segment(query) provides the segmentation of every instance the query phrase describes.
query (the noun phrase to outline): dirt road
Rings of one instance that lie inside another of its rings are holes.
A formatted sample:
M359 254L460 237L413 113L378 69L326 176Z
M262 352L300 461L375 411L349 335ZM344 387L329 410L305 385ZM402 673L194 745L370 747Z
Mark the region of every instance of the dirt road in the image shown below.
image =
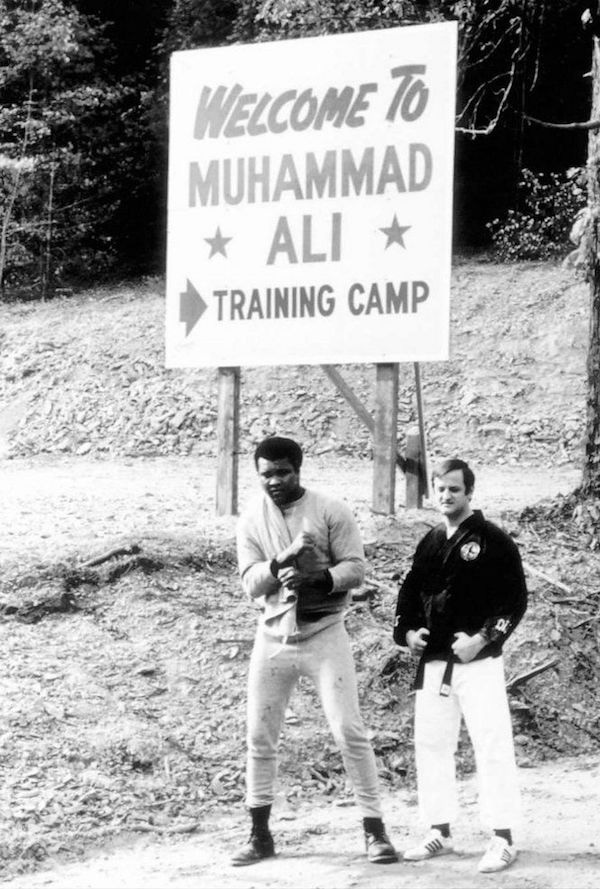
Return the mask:
M16 559L54 561L74 553L84 556L122 539L146 539L156 536L209 534L233 536L235 517L215 518L215 461L204 458L170 457L147 459L94 460L83 457L44 457L0 462L0 521L4 530L0 553L4 562ZM520 509L541 499L572 490L580 482L580 471L574 466L517 467L504 465L478 468L474 504L493 517L505 510ZM303 481L310 486L334 489L352 505L367 537L393 522L392 518L372 516L371 508L372 463L329 454L311 459L303 473ZM240 504L244 503L255 484L251 462L247 458L240 461ZM404 503L403 478L399 474L397 486L397 508L401 510Z
M99 850L84 862L31 874L5 883L11 889L184 889L377 889L480 889L486 885L518 889L596 889L600 884L600 835L596 826L600 787L600 756L562 761L520 771L524 795L524 823L519 835L520 858L508 871L494 875L480 875L476 867L487 837L478 830L475 780L465 781L461 788L462 813L455 830L456 853L435 861L377 866L368 864L362 851L359 818L354 807L337 807L319 799L294 811L281 804L272 822L278 845L277 857L247 868L230 868L228 861L232 849L245 841L247 828L242 811L229 810L199 834L180 841L151 842L133 839L119 849ZM406 847L409 836L418 827L414 794L405 793L384 799L386 817L391 835L399 851Z

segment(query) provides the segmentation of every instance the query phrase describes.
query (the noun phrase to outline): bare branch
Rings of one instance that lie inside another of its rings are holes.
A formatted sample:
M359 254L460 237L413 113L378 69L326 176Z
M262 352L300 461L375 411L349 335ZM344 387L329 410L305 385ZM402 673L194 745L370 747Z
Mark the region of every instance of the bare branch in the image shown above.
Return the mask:
M524 118L529 122L548 128L566 130L582 130L587 131L600 129L600 120L593 120L581 122L558 123L556 122L543 121L529 115L524 115Z
M507 692L512 692L516 688L535 676L539 675L547 670L557 666L559 662L558 659L552 659L529 670L507 681L506 686Z
M471 46L468 52L462 56L461 62L468 62L470 69L485 65L496 52L501 49L513 31L519 37L521 37L521 24L515 20L495 42L489 41L487 47L479 41L479 35L477 38L477 42L473 44L478 46L478 55L474 58L472 57L473 47Z
M524 561L523 566L527 572L532 574L542 579L548 583L562 590L571 596L575 591L560 581L555 579L544 573L526 561ZM579 601L577 598L575 601Z
M98 556L88 560L81 565L82 568L90 568L101 564L113 558L123 555L135 555L141 553L141 546L137 544L130 544L132 545L118 547L110 550Z
M473 137L490 134L496 127L519 89L520 94L514 105L522 107L522 94L531 90L539 75L541 32L545 15L546 1L520 0L498 0L490 4L481 4L482 9L473 10L479 4L473 4L472 14L463 24L459 46L459 96L466 89L466 102L457 109L456 131ZM496 71L496 75L482 83L482 68Z
M502 75L498 75L494 80L506 77L508 78L506 85L503 89L499 91L500 97L494 116L485 127L478 127L474 124L469 127L464 127L459 123L467 114L471 106L475 106L472 115L472 120L476 119L478 106L483 99L484 90L489 87L489 83L481 86L470 99L461 112L457 119L456 131L471 135L488 135L494 130L503 111L508 101L514 82L516 64L514 62L510 71Z

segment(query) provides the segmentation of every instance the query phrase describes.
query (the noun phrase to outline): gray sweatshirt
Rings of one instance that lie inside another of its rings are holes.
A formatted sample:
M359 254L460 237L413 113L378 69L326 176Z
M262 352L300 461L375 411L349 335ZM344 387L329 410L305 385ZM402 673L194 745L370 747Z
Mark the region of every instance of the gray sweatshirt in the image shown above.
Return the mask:
M348 600L348 591L361 585L365 572L364 550L359 530L352 513L347 505L317 491L306 490L301 498L282 508L281 512L291 540L303 531L309 532L315 541L315 552L303 554L297 558L298 569L312 571L329 569L334 585L329 593L301 594L299 605L302 613L329 612L327 624L331 623L331 615L336 615L339 620ZM271 574L270 563L284 547L276 541L270 542L269 535L262 526L264 522L263 496L243 512L238 524L237 533L238 564L244 590L252 599L259 600L264 597L260 604L269 605L269 598L277 600L281 583ZM311 625L311 632L305 634L300 620L301 635L310 635L322 626Z

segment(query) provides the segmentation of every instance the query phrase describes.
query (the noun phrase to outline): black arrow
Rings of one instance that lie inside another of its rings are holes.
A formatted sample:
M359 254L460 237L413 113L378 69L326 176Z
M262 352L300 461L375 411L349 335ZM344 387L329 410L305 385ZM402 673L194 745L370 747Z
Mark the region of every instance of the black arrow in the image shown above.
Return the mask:
M188 278L186 290L180 293L180 322L185 322L186 326L186 335L187 337L195 325L207 308L207 305L192 283Z

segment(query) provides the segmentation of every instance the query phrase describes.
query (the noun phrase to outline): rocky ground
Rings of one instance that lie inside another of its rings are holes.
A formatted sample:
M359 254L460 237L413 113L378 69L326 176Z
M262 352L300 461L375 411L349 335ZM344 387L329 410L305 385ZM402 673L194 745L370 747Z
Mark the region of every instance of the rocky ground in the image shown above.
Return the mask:
M1 308L0 429L4 458L0 463L2 688L1 709L0 862L6 883L15 886L352 886L481 886L473 869L483 841L474 816L473 763L466 737L458 751L466 815L460 830L460 854L436 873L433 864L370 869L362 863L353 808L338 758L309 687L301 687L292 704L282 748L281 793L276 806L281 855L249 872L230 872L224 859L246 830L243 812L244 681L256 614L240 596L232 547L235 519L214 517L214 374L162 370L161 300L157 283L86 295L62 302ZM598 685L600 591L594 517L568 498L580 479L587 310L584 288L559 268L543 265L506 267L468 262L455 270L452 361L423 367L426 415L431 454L465 452L478 469L477 501L515 536L526 562L532 605L507 654L518 757L527 794L522 861L496 882L532 888L597 885L596 819L600 728ZM254 483L248 455L254 440L270 430L297 435L307 444L306 483L334 490L353 506L367 544L370 574L346 621L355 647L364 715L373 739L393 835L401 848L416 826L410 688L413 665L391 643L390 630L398 574L405 572L416 541L435 519L432 509L405 511L400 475L396 516L377 516L370 511L371 469L369 440L319 370L287 368L245 373L240 498L244 502ZM401 438L414 418L412 367L403 382ZM371 369L343 369L369 405L373 385Z

